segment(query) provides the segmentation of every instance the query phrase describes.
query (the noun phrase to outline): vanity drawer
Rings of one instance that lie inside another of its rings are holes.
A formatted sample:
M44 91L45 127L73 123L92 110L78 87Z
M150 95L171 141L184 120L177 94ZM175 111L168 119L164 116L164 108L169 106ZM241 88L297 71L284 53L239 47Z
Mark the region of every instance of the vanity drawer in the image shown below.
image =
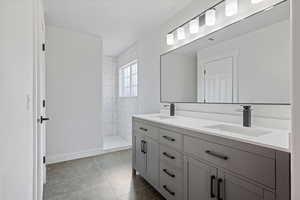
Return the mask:
M134 125L134 130L139 133L144 134L156 140L160 139L159 138L159 129L156 127L140 122L135 122Z
M160 135L160 143L165 144L169 146L178 150L182 150L183 148L183 135L170 131L163 129L159 129Z
M176 167L181 168L183 167L183 155L180 153L174 150L162 145L160 145L160 160L163 161L164 161L171 165Z
M174 184L177 188L181 188L182 186L183 177L182 179L183 172L183 169L179 169L176 167L168 164L164 162L160 162L160 177L161 179L165 179Z
M183 193L183 189L182 185L178 185L164 176L161 176L160 179L160 190L163 196L168 200L182 200Z
M209 142L188 136L184 136L184 152L191 154L199 158L210 162L216 165L224 168L228 170L241 175L272 188L275 188L275 160L244 151L239 150Z

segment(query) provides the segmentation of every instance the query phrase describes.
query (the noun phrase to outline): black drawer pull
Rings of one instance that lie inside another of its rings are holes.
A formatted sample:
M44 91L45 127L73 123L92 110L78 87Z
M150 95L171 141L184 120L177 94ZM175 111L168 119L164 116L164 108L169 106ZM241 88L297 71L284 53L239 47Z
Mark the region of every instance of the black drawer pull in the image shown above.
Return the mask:
M148 129L141 127L139 129L146 132L148 131Z
M173 178L175 178L175 174L170 173L167 169L163 169L164 172L169 176Z
M163 155L171 159L175 159L175 157L171 155L166 152L163 152Z
M214 183L216 178L213 174L211 177L211 178L210 182L211 180L210 184L211 182L210 189L210 194L211 198L215 198L216 196L214 193Z
M223 181L222 179L218 179L218 195L217 200L223 200L221 193L221 185Z
M228 157L223 155L221 155L217 153L213 152L209 150L206 150L205 152L210 155L224 160L228 160Z
M163 185L163 187L170 195L175 196L175 192L171 191L166 185Z
M169 141L170 141L174 142L175 140L175 139L168 136L163 136L163 138Z

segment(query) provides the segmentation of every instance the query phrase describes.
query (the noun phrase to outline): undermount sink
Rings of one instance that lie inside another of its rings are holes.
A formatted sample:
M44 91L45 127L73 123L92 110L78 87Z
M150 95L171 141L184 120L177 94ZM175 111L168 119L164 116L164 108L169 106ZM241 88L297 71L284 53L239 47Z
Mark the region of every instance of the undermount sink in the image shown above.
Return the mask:
M270 131L254 128L242 127L230 125L222 124L217 124L219 125L208 126L204 127L206 128L218 130L235 133L238 134L250 136L255 137L257 137L271 133L270 132Z

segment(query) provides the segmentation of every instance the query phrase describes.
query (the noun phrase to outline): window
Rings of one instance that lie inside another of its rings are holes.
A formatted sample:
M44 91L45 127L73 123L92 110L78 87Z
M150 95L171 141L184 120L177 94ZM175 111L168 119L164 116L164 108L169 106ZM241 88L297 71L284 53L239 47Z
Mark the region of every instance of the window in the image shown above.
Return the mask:
M119 69L119 96L122 97L136 97L138 92L137 93L138 82L137 69L138 65L137 61L134 61L130 63L123 66Z

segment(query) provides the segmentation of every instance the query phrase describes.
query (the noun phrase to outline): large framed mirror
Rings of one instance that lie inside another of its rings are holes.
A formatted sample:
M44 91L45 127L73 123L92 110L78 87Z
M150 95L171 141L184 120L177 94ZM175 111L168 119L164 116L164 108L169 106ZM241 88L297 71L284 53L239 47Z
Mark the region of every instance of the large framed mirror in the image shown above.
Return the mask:
M290 10L289 1L286 0L229 25L223 28L202 37L192 42L161 55L161 102L165 103L169 102L182 103L253 104L271 104L290 105L290 75L291 71L290 66L290 20L289 22Z

